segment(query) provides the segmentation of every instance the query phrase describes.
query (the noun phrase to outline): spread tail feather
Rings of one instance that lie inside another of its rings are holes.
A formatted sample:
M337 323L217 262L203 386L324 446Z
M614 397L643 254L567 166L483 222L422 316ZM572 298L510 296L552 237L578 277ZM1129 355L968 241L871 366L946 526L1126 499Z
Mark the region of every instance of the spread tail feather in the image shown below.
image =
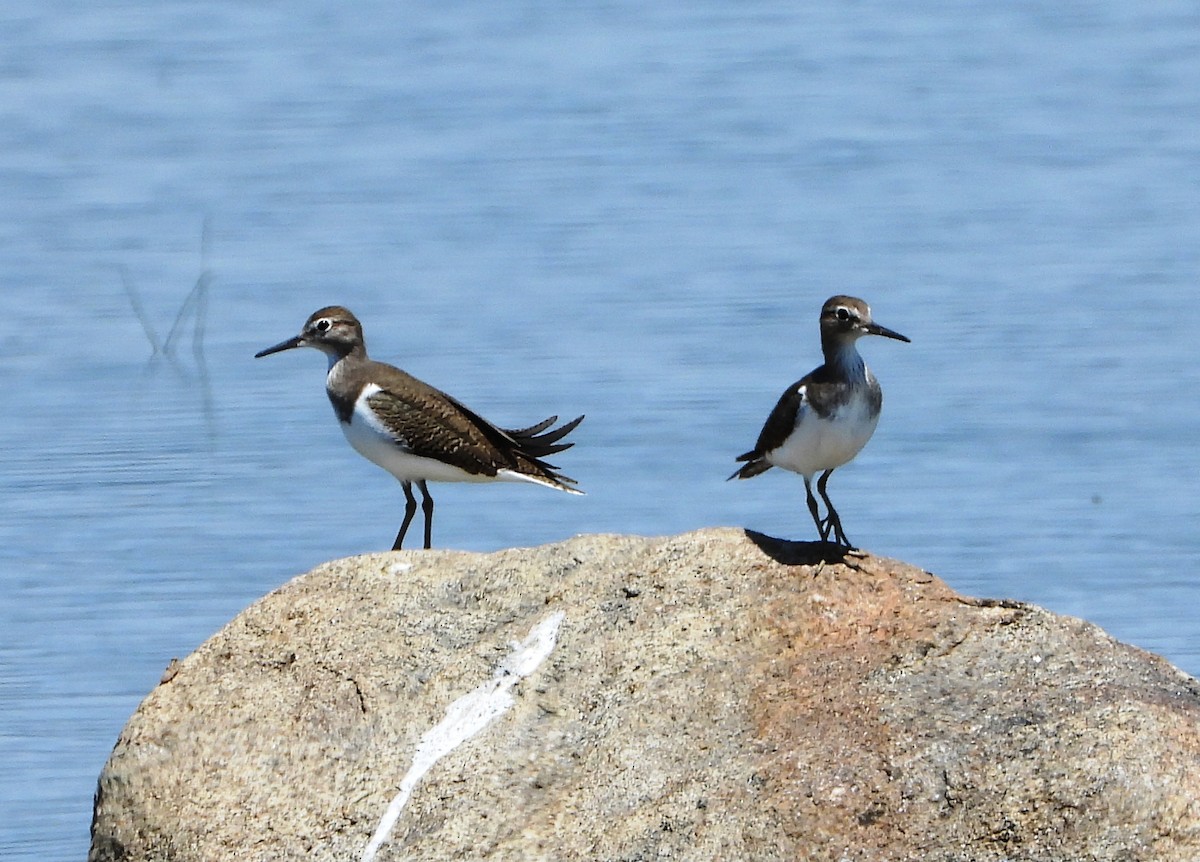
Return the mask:
M545 461L544 458L573 447L573 442L562 443L558 442L580 424L585 417L581 415L557 428L547 431L557 420L558 416L553 416L527 428L502 431L517 445L514 452L517 468L513 470L501 471L510 474L511 478L517 478L576 494L584 493L573 486L577 484L575 479L561 474L556 466Z
M557 415L554 415L538 423L523 429L504 429L508 435L515 438L520 437L531 437L540 433L557 421Z
M749 452L739 456L735 460L748 462L736 470L728 477L727 481L737 478L742 479L751 478L769 470L773 465L766 461L766 459L755 452Z
M522 481L536 484L577 495L584 495L583 491L571 486L576 485L576 480L556 472L552 469L547 469L540 472L528 472L524 470L502 469L497 472L498 477L511 481Z
M517 444L521 453L535 460L572 448L573 443L557 443L564 437L577 427L584 419L582 415L556 429L545 431L557 420L558 416L552 416L541 422L527 428L514 430L504 429L505 433Z

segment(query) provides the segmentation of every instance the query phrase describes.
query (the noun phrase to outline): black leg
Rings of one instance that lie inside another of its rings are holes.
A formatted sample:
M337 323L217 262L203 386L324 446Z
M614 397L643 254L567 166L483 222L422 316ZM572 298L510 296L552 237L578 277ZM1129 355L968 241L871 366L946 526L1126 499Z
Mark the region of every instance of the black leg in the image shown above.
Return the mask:
M392 550L401 550L403 540L416 511L417 506L415 498L412 492L411 483L407 481L402 481L402 485L406 498L406 502L405 515L395 540Z
M434 506L434 501L429 491L425 480L419 480L417 484L423 494L422 507L424 515L424 549L431 549L432 523L432 518Z
M817 485L818 490L827 507L826 536L831 529L836 542L850 548L852 544L845 535L840 519L827 493L826 484L833 470L831 469L824 472L819 479Z
M817 501L812 492L811 482L810 477L804 476L807 498L807 502L808 508L823 542L827 538L828 528L820 518Z

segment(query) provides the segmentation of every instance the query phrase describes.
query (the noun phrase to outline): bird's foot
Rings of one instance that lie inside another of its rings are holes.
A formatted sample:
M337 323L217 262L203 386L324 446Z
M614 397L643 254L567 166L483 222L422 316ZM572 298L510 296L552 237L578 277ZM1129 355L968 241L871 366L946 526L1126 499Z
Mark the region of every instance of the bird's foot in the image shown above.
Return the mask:
M822 541L830 541L835 544L845 547L849 549L854 547L846 535L843 529L839 519L836 515L831 514L822 521L821 528Z

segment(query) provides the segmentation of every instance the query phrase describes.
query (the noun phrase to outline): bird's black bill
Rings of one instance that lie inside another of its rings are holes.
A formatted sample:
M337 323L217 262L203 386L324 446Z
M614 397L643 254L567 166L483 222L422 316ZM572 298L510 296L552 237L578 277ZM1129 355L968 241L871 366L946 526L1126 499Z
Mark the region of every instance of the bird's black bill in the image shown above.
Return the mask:
M866 328L869 334L882 336L909 343L911 343L910 339L903 335L893 330L875 323L870 323Z
M302 336L297 335L271 347L265 349L255 354L255 358L260 358L269 355L298 347L302 345L303 340Z

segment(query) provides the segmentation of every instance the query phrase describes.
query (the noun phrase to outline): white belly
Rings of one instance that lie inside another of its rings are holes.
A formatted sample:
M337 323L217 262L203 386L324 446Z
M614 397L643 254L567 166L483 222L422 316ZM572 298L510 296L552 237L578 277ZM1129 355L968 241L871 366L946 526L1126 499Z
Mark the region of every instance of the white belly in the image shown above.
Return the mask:
M492 477L472 475L461 469L430 458L418 456L398 446L390 437L377 431L361 418L357 409L350 423L339 423L348 442L361 455L386 470L401 481L417 481L422 480L451 482L490 481Z
M792 433L782 445L766 454L766 460L773 465L795 472L810 478L817 473L842 466L854 458L870 439L878 423L878 414L871 414L865 399L855 399L841 408L836 414L828 418L821 418L810 408L804 408Z
M396 443L365 405L365 397L359 397L349 423L339 423L348 442L361 455L384 469L401 481L479 482L494 481L494 477L472 474L462 469L431 458L416 455ZM372 387L368 387L364 395L370 394Z
M541 477L527 475L508 469L500 469L495 476L473 473L432 458L418 456L395 441L367 406L366 399L380 389L369 384L356 402L350 423L338 422L348 442L361 455L384 469L401 481L469 482L480 483L500 481L525 482L559 488Z

